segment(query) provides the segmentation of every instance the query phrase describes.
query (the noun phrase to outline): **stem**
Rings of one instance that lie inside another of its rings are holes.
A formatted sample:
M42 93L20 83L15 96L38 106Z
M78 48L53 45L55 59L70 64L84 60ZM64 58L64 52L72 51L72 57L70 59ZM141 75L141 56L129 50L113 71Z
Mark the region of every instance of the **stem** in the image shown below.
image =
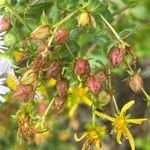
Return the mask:
M55 99L53 98L50 102L45 112L44 113L43 118L42 116L42 121L44 121L49 111L49 110L51 107Z
M150 94L149 96L143 87L141 89L143 93L147 99L149 102L150 100Z
M73 58L75 58L74 54L73 54L68 45L69 44L65 44L66 47Z
M59 22L54 25L53 28L55 28L61 25L73 16L79 11L77 10L74 11L63 19ZM83 9L89 5L89 3L87 3L82 7Z
M108 71L109 77L108 82L109 86L108 84L110 91L112 89L111 80L111 71L109 67ZM114 95L112 95L113 102L117 112L119 115L120 110L119 109Z
M10 12L11 13L24 25L25 25L28 30L31 31L33 30L28 26L30 25L27 25L25 21L21 18L11 6L12 5L7 4L6 6L7 8Z
M105 18L101 13L100 16L109 28L115 36L119 42L122 42L122 40L120 36L115 30L112 26Z
M63 19L59 22L54 25L53 28L55 28L59 26L65 22L78 12L78 10L76 10L70 14Z
M125 64L129 69L131 73L134 73L133 69L131 67L128 62L124 59Z

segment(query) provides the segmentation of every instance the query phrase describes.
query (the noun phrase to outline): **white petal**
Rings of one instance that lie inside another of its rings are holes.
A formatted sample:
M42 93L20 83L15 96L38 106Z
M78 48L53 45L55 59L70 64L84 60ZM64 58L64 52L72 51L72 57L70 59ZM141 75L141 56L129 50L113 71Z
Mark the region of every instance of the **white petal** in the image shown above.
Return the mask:
M0 85L0 94L5 94L11 91L10 90L8 87Z
M6 52L0 49L0 53L4 53Z
M4 103L6 101L0 94L0 102Z
M7 32L0 32L0 36L2 36Z
M5 42L4 41L0 41L0 45L5 45Z

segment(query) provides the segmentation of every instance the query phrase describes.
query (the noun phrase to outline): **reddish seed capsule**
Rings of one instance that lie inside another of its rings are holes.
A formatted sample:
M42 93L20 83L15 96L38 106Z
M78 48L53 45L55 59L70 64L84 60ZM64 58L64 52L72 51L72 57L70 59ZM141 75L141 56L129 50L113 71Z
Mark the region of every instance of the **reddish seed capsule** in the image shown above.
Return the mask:
M131 77L130 77L129 81L129 85L132 90L136 93L140 92L143 86L143 79L140 74L136 73L138 74L136 74Z
M69 32L65 30L61 29L58 29L55 36L55 41L59 43L64 43L68 41L69 37Z
M0 32L2 32L7 31L10 27L11 23L9 19L7 19L1 18L0 21Z
M69 82L65 79L59 79L56 84L56 89L57 91L59 96L62 97L66 97L67 95L67 94L69 87Z
M119 47L112 47L110 53L110 62L114 67L120 65L123 59L123 53Z
M99 78L95 75L88 77L87 80L87 85L89 89L92 93L96 95L99 94L99 93L101 89L101 82Z
M88 60L80 58L81 59L76 60L74 68L75 73L80 76L84 75L88 75L90 72L90 65L88 61Z
M37 48L38 52L43 52L47 47L47 45L43 43L41 43Z
M38 112L39 114L43 114L46 110L48 106L48 103L46 101L42 101L39 105L38 108Z
M57 61L52 61L49 65L49 69L46 73L46 79L57 78L61 76L61 74L62 68L59 62Z
M54 107L57 112L58 112L62 109L66 102L66 98L60 97L61 96L56 96L54 102Z
M14 99L21 100L23 102L27 102L31 99L32 99L34 93L33 88L31 85L23 85L19 86L13 95L12 99L13 98Z

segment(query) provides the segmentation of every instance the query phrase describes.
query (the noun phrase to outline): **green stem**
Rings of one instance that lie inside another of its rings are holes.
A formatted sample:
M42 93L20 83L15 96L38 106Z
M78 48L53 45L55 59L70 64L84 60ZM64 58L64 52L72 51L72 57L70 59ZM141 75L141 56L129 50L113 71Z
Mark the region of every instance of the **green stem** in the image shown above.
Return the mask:
M45 112L44 113L43 117L42 118L43 123L45 119L53 103L55 99L53 98L50 102Z
M116 110L119 115L119 113L120 111L117 104L116 99L114 95L112 95L112 99ZM110 91L112 89L111 80L111 71L109 67L108 71L109 77L108 82L109 86L108 84Z
M68 45L69 44L65 44L66 47L73 58L75 58L74 54L73 54Z
M150 94L149 96L143 87L141 89L143 93L149 102L150 102Z
M63 19L59 22L54 25L53 28L55 28L63 24L64 23L78 12L78 10L76 10L74 11ZM90 4L88 3L86 3L82 8L84 9L85 8Z
M24 25L26 26L26 29L27 27L29 31L31 31L33 30L29 27L30 26L26 24L26 23L17 13L11 6L12 5L7 4L6 7L10 12L11 13Z
M120 36L115 30L112 26L105 18L101 13L100 16L103 20L105 23L109 28L115 36L119 42L123 42Z
M53 28L55 28L59 26L65 22L78 12L78 10L76 10L70 14L63 19L59 22L54 25Z

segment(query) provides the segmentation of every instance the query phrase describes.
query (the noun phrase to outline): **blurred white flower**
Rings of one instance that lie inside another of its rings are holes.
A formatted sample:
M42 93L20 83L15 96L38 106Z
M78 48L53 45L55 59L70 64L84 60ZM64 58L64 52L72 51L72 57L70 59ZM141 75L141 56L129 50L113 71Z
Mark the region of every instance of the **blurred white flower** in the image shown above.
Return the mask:
M12 61L6 58L2 58L4 57L0 56L0 102L4 102L5 100L4 95L10 92L10 88L6 86L6 80L9 75L15 76L14 69L12 68L16 67L10 62Z
M5 43L3 37L6 32L5 30L4 32L0 32L0 53L4 53L7 48L5 45ZM4 19L2 18L4 17L0 15L0 20ZM0 26L1 28L1 24L0 22Z

